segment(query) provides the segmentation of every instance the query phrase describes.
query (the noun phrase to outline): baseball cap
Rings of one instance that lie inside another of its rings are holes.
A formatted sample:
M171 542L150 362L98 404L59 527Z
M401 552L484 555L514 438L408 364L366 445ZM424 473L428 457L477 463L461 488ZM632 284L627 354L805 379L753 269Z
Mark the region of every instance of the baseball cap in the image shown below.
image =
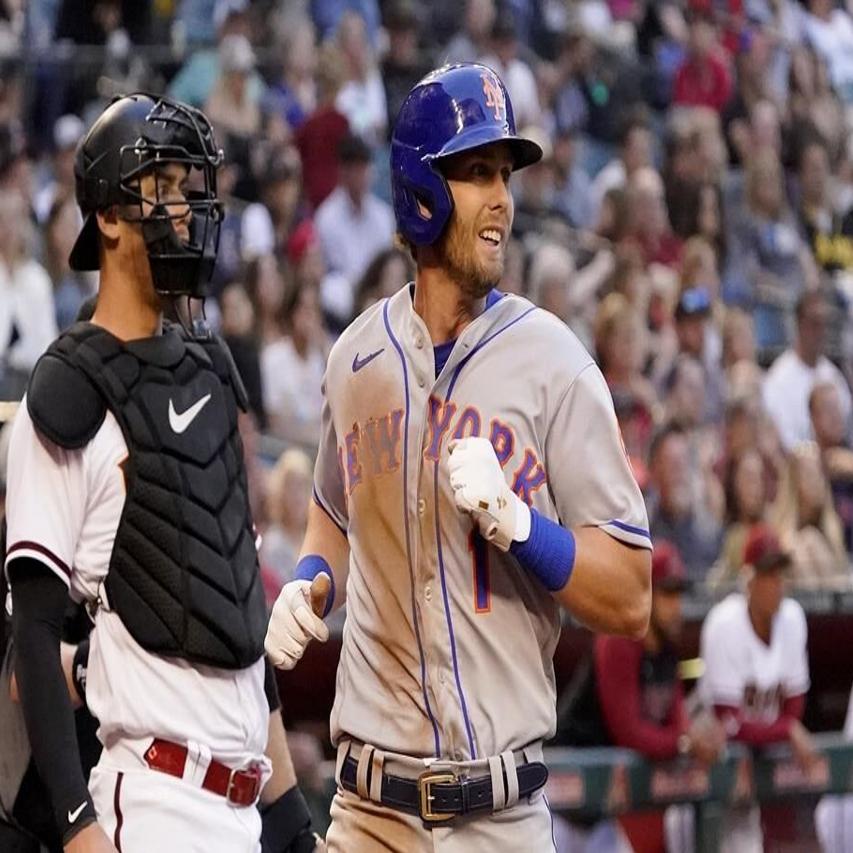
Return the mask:
M709 290L702 286L698 286L686 289L681 294L675 312L676 318L683 317L700 316L704 316L710 313L711 307L711 300Z
M685 591L689 585L686 575L686 571L681 557L676 547L670 542L666 540L657 540L654 544L652 559L652 588L670 591Z
M791 564L791 557L789 553L783 550L775 531L767 523L759 523L752 526L748 535L744 551L744 564L751 567L757 572L762 572L786 568Z

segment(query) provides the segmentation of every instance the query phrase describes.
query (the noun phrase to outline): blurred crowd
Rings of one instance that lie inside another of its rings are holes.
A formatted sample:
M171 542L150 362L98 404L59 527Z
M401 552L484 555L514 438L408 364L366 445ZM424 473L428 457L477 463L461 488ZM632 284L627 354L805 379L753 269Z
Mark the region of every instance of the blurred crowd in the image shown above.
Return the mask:
M207 111L227 156L218 181L226 213L207 318L228 340L249 392L252 410L246 440L255 457L256 511L264 528L263 567L270 597L292 573L311 489L312 454L319 432L321 382L329 346L352 317L412 279L411 261L395 244L388 174L389 139L396 111L411 86L433 67L452 61L481 60L507 82L519 130L540 142L545 158L514 178L515 220L501 289L522 294L562 318L596 357L611 389L629 458L647 499L652 536L673 543L692 582L719 591L737 584L751 530L769 524L791 559L790 576L802 588L848 589L853 538L853 450L851 444L853 225L853 18L846 5L828 0L524 0L177 0L0 0L0 399L19 399L36 358L97 287L93 277L71 272L66 259L81 221L74 201L73 150L94 114L118 91L162 91Z

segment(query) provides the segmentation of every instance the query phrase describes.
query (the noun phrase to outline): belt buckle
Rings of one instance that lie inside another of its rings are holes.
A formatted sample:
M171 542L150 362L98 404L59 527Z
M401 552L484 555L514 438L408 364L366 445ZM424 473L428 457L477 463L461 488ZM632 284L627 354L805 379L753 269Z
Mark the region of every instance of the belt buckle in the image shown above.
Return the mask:
M228 782L225 794L226 800L236 805L249 805L256 800L260 792L261 773L257 766L253 766L247 769L231 769L229 773ZM249 776L253 777L253 783L252 795L248 803L241 802L242 798L238 799L231 794L238 775L242 776Z
M421 819L427 823L445 823L451 821L456 816L452 813L446 814L437 814L432 811L432 803L434 796L431 792L432 785L446 783L454 783L458 781L455 774L448 772L433 772L427 771L419 776L417 782L419 797L419 811Z

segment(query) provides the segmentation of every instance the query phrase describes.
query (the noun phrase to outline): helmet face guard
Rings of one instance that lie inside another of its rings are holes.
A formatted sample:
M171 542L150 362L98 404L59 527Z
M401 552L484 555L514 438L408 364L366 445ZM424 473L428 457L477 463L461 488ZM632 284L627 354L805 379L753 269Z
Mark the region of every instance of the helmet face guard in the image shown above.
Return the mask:
M94 212L116 205L123 220L140 223L156 292L164 296L204 297L215 263L223 212L217 193L217 170L224 156L216 146L211 125L200 111L171 100L145 95L132 95L117 100L106 110L81 143L75 166L78 202L89 218L71 255L72 269L98 269L98 235ZM153 196L142 192L142 179L173 163L187 167L187 182L195 188L177 197L160 198L160 181L152 180ZM188 240L180 239L175 224L188 219Z

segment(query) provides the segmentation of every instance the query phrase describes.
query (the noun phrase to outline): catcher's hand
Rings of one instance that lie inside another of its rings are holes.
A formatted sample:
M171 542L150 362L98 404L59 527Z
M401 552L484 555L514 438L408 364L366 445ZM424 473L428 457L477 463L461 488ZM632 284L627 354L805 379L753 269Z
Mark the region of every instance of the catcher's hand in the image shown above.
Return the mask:
M524 541L528 537L530 529L530 511L526 504L516 496L506 481L493 447L488 439L480 437L468 437L450 442L448 468L456 505L459 510L472 516L484 538L503 551L507 551L513 540Z
M321 572L312 580L295 580L285 584L280 592L272 611L265 640L265 650L274 666L285 669L292 669L300 659L308 643L313 638L325 643L329 636L329 630L321 618L331 586L330 578L325 572Z

